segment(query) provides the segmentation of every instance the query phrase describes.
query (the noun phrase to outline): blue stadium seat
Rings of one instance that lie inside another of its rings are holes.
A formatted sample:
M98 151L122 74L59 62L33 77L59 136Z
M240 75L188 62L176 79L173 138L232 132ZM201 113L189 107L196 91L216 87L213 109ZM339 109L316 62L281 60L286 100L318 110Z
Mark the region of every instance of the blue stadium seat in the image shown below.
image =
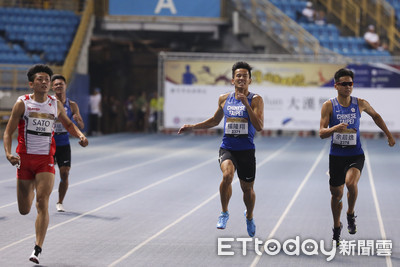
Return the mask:
M48 10L24 8L0 8L0 31L5 31L5 40L1 37L0 42L1 63L18 64L30 64L36 62L40 62L45 63L50 58L52 63L61 63L63 62L69 47L73 40L80 18L71 11L55 10ZM11 47L7 45L6 42L14 43ZM39 57L41 53L45 53L44 58ZM242 0L242 2L249 3L249 0ZM51 56L46 56L46 52L52 54ZM31 57L29 53L34 53Z

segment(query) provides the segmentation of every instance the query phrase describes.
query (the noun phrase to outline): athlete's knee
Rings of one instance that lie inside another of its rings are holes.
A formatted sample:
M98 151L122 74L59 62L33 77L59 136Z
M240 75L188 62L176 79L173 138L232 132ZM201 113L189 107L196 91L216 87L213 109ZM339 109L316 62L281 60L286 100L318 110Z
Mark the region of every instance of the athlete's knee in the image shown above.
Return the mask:
M241 183L241 188L243 192L243 193L248 194L252 194L254 193L253 182L250 182L240 181Z
M223 172L223 181L221 182L226 183L227 183L231 184L233 180L234 174L234 173L228 171L224 171L226 172Z
M343 195L343 188L342 186L340 187L335 187L330 189L331 193L332 199L335 199L339 201L342 199Z
M38 211L42 211L47 210L48 207L49 197L45 195L39 196L38 194L36 201L36 207Z
M31 208L29 207L25 207L25 206L23 207L19 206L19 212L21 215L25 215L29 214Z
M350 179L352 180L347 180L346 182L346 186L349 191L355 191L357 189L358 181L357 179Z
M61 182L67 183L68 182L69 172L70 171L66 171L64 172L60 172L60 176Z
M66 182L68 181L69 173L70 168L65 166L61 166L63 167L60 167L60 177L62 181L62 182Z

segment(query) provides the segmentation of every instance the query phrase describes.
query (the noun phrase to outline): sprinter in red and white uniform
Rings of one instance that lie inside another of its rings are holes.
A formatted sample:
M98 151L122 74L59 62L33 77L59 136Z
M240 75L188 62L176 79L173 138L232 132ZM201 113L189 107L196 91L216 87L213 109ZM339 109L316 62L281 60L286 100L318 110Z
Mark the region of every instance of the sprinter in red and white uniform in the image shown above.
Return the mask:
M19 212L23 215L29 214L36 191L36 200L37 216L35 224L36 236L36 244L29 260L39 265L39 256L45 237L49 221L48 206L49 198L53 188L55 176L54 160L53 156L55 152L54 129L55 120L58 118L70 134L80 139L79 144L84 147L88 145L88 141L82 133L68 117L60 101L53 97L48 95L50 88L50 78L53 74L52 70L46 65L34 65L28 72L29 87L33 90L33 94L29 94L19 97L14 106L3 137L5 153L7 158L13 166L17 166L17 196ZM18 126L18 145L16 151L18 155L13 155L11 151L12 141L12 135Z

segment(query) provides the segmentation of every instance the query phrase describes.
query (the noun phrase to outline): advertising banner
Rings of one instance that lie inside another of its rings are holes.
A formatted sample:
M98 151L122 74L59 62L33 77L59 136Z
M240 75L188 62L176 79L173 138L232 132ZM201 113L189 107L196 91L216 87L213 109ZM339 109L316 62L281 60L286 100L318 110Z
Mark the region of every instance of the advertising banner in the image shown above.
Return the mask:
M109 15L123 15L156 16L188 17L207 17L220 18L220 0L145 0L109 0Z
M285 87L275 88L267 88L259 86L251 86L250 91L258 94L262 96L264 101L264 130L319 130L320 117L322 104L327 100L337 95L336 91L333 87L324 89L307 87L299 88ZM185 124L192 124L206 120L214 114L218 107L218 99L220 95L234 90L234 86L216 86L204 85L200 86L176 85L166 81L165 88L164 125L167 128L178 128ZM400 98L400 87L398 90L386 89L374 89L358 88L353 90L353 96L366 99L383 118L391 131L400 132L400 117L398 116L400 109L397 103ZM380 131L368 114L362 112L361 127L361 131L376 132ZM223 128L222 121L217 128Z
M294 86L298 87L305 86L314 86L316 87L323 86L331 81L334 73L339 69L347 66L336 64L295 63L275 62L252 62L251 65L253 67L252 74L253 85L260 85L268 87L283 86ZM207 60L205 61L194 61L186 60L184 61L167 61L164 68L165 74L165 79L170 82L175 84L218 85L226 85L230 84L232 77L232 62Z
M252 82L248 90L262 96L264 100L264 130L319 130L322 103L338 95L334 87L333 76L338 69L345 67L352 69L355 73L353 96L366 99L372 106L384 119L390 130L396 132L400 132L400 107L397 103L397 99L400 99L400 69L383 64L369 65L351 65L306 63L262 62L250 63L253 68L252 75ZM203 61L187 60L183 61L166 61L164 65L165 80L164 87L165 100L164 113L164 127L169 128L178 128L184 124L191 124L203 121L211 117L217 109L218 99L221 94L231 92L235 89L231 83L232 71L232 62L207 60ZM381 131L368 114L362 113L361 130L369 132L377 132ZM223 128L222 121L218 127Z

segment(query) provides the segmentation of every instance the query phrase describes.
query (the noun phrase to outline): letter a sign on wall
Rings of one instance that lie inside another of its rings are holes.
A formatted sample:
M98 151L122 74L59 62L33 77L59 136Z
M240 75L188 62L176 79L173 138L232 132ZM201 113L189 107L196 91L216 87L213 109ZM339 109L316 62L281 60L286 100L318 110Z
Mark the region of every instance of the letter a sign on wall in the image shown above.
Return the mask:
M206 17L219 18L221 17L220 10L221 0L109 0L109 15L128 15L151 16L189 17Z
M159 0L154 13L157 14L159 14L162 8L163 9L169 9L172 15L177 13L173 0Z

